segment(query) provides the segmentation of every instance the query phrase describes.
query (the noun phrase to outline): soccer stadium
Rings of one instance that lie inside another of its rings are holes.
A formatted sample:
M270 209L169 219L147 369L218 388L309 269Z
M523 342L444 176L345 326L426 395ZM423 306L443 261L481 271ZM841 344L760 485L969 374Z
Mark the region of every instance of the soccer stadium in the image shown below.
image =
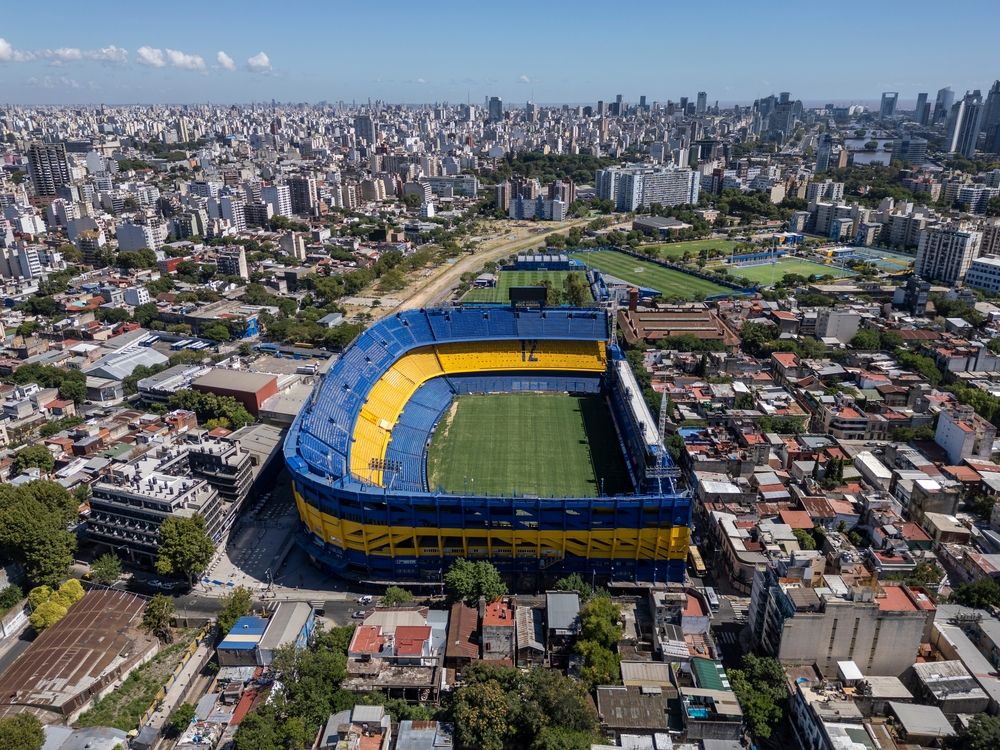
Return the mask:
M398 313L379 321L357 338L319 383L289 431L284 448L304 533L300 540L315 564L341 577L372 583L398 582L438 584L452 559L489 559L517 585L537 585L574 571L596 581L645 582L682 581L689 542L690 498L676 486L679 473L661 444L656 425L628 363L610 339L609 320L605 310L509 306L426 309Z

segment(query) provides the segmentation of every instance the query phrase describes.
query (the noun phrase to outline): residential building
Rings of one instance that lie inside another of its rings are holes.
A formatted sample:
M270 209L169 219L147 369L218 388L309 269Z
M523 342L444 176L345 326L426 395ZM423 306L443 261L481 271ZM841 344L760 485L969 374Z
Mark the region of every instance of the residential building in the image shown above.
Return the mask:
M980 289L995 295L1000 294L1000 255L991 254L979 257L973 260L965 277L965 285L973 288ZM1000 232L992 231L993 236L1000 237ZM1000 250L1000 244L993 242L998 245L997 249Z
M271 186L266 186L261 189L261 200L272 208L273 215L291 217L293 213L291 191L289 185L275 185Z
M66 153L66 146L62 143L32 143L28 150L28 170L35 193L39 196L57 196L58 189L71 181L70 168Z
M926 228L920 234L914 266L915 273L924 278L951 284L962 283L974 259L979 256L982 242L982 233L959 224L949 224Z
M501 98L496 96L490 96L487 105L488 121L492 123L498 122L503 119L503 103Z
M241 245L236 246L221 248L218 252L216 260L219 274L226 276L234 276L249 281L250 277L246 256L245 248Z
M975 155L977 141L981 128L984 111L984 106L979 89L967 94L962 99L953 105L949 114L946 137L943 146L943 150L949 153L956 153L970 159Z
M959 465L966 459L992 460L993 444L996 437L996 428L988 421L977 415L971 406L962 405L948 410L942 410L939 414L935 437L935 442L947 453L949 462L954 465Z
M699 173L686 168L664 167L653 167L642 165L631 165L623 168L615 167L596 171L596 186L599 199L614 201L618 211L633 211L640 207L648 207L654 203L664 206L697 204L700 187Z
M120 224L116 227L116 237L120 251L132 251L140 249L146 249L155 250L160 248L167 238L167 226L158 220L150 220L141 224L135 224L130 221Z
M898 92L883 92L881 97L880 112L879 114L880 120L886 120L895 116L896 108L898 100Z
M815 588L780 578L770 566L761 566L754 577L749 612L749 623L754 643L765 653L776 657L785 664L816 666L821 674L827 677L835 675L838 661L854 661L865 674L899 676L912 666L917 656L920 644L927 639L936 607L925 593L900 585L879 586L865 581L849 582L840 576L824 575L822 587Z

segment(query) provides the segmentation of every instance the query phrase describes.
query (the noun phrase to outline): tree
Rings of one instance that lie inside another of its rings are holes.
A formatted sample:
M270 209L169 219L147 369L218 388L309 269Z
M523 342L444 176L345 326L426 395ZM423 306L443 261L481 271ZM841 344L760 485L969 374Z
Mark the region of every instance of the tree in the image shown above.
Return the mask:
M487 682L468 686L457 692L452 711L455 723L457 738L461 745L478 748L480 750L503 750L512 731L512 713L505 694L500 685L495 682Z
M43 474L50 474L55 466L55 458L45 445L35 445L22 449L15 457L11 469L14 475L25 473L30 468L39 468Z
M45 740L45 736L41 722L34 715L27 713L19 713L10 717L0 719L0 750L41 750Z
M70 605L84 598L85 592L80 581L74 578L69 578L58 588L58 593L69 600Z
M595 642L608 649L616 648L622 634L622 627L620 623L621 611L620 607L608 595L599 595L590 599L580 610L581 639Z
M756 739L769 739L774 728L782 720L788 695L784 671L779 661L772 657L758 657L752 654L745 654L741 663L741 668L728 670L729 680L743 710L745 722Z
M593 587L588 584L579 573L574 573L559 579L555 583L554 590L561 591L575 591L579 593L581 601L585 603L594 593Z
M152 634L167 644L172 641L172 633L169 626L174 613L174 604L170 598L162 594L158 594L153 596L147 605L143 616L142 625L143 629Z
M798 542L801 549L804 550L815 550L817 546L815 539L806 529L796 528L792 532Z
M979 609L987 609L991 607L1000 606L1000 584L990 578L983 578L975 581L958 585L954 590L951 596L951 601L969 607Z
M155 568L160 574L185 576L192 585L196 576L203 571L211 560L215 550L214 544L207 532L204 517L199 514L187 518L172 516L166 519L159 528L160 545Z
M122 572L122 567L119 559L114 553L105 553L98 557L90 567L91 579L95 582L104 585L109 585L118 580Z
M580 672L580 679L592 690L598 685L605 684L616 684L620 682L620 658L617 653L593 640L579 640L576 645L576 650L584 659L584 664Z
M36 631L40 632L46 628L55 624L67 614L68 608L57 601L53 597L45 601L33 610L29 618L29 622Z
M179 736L188 728L195 716L195 706L189 703L183 703L170 714L167 724L171 735L175 737Z
M0 590L0 615L6 614L9 610L24 598L23 590L17 584L11 584Z
M1000 745L1000 717L978 714L970 722L966 734L962 739L965 744L961 745L968 750L996 750Z
M408 604L413 600L413 595L407 590L398 586L389 586L381 598L381 605L390 607Z
M452 601L463 601L470 606L476 606L480 597L484 597L489 602L507 594L507 587L496 568L487 561L469 561L461 557L453 562L444 576L445 590Z
M235 750L278 750L282 747L279 725L270 706L265 709L253 711L247 714L240 724L234 741Z
M222 635L227 635L240 618L250 614L252 605L252 592L248 588L241 586L234 589L222 598L222 607L217 619L219 630Z
M850 341L850 345L856 349L868 351L873 351L879 349L880 345L880 337L877 331L869 329L860 329Z

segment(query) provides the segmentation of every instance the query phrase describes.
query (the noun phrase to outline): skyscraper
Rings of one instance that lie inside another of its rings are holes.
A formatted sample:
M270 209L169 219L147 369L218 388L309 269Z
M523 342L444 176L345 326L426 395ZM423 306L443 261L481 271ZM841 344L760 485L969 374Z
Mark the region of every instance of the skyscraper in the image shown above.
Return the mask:
M881 97L880 114L880 120L886 120L892 118L895 114L898 97L898 92L883 92Z
M988 140L990 135L1000 124L1000 80L996 80L990 89L987 96L984 107L984 112L981 125L983 132L987 132Z
M925 91L918 94L916 105L914 112L914 120L922 125L927 125L929 120L929 114L928 95Z
M617 93L616 98L614 105L614 111L612 114L615 116L623 116L624 112L623 95Z
M29 172L36 194L40 196L56 196L58 188L70 182L70 174L65 145L61 143L33 143L29 148L28 154L29 166Z
M363 140L365 144L371 146L375 144L377 140L377 127L370 115L357 115L354 119L354 126L356 135L359 140Z
M489 122L500 122L503 118L503 103L501 98L496 96L491 96L488 101L488 118Z
M815 170L817 173L826 171L829 167L830 158L832 153L833 139L829 132L824 132L819 139L816 152L817 156Z
M976 150L976 144L980 130L984 108L981 93L978 89L971 93L967 92L963 99L953 105L950 112L947 125L947 133L944 143L944 150L949 153L957 153L967 158L972 158Z
M941 89L937 92L933 118L935 123L945 120L950 112L954 99L954 93L950 87L946 87Z
M703 91L697 92L696 107L696 114L704 114L707 109L707 93Z

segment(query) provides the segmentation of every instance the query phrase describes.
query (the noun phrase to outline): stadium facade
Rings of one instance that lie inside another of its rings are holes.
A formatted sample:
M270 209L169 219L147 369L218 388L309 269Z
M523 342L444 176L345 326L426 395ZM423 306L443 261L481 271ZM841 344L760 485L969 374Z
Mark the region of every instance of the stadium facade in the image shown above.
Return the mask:
M683 581L691 512L690 496L675 487L678 473L664 449L632 371L616 347L609 343L608 314L600 309L464 308L409 310L381 320L358 337L319 383L289 431L284 447L302 526L301 542L315 564L347 579L374 582L438 583L453 558L489 559L511 579L535 576L551 577L576 572L598 581ZM481 496L430 491L425 454L435 426L457 394L520 392L602 393L610 409L634 492L625 495L563 498Z

